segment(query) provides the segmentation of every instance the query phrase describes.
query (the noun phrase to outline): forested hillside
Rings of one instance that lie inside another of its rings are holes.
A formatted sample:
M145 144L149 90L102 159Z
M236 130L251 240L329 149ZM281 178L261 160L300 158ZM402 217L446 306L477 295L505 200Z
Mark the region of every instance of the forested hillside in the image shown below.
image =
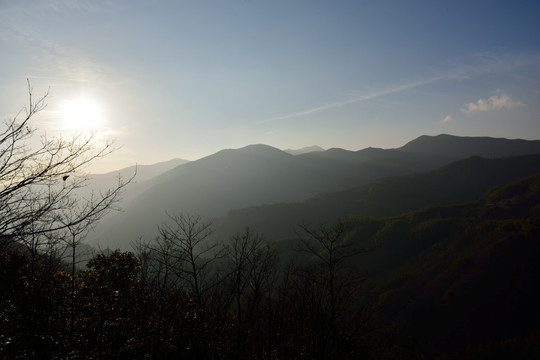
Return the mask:
M5 358L246 358L393 358L473 359L509 357L534 358L539 356L540 313L537 306L540 299L536 287L540 279L540 271L536 264L540 234L540 174L493 188L475 202L445 207L433 207L389 218L352 217L336 224L301 225L296 238L269 244L249 229L232 237L219 248L204 245L212 225L197 216L179 216L170 227L162 229L163 239L155 245L139 243L134 251L99 254L72 278L61 263L45 255L32 259L23 248L3 239L0 249L1 292L0 353Z
M540 269L537 265L537 258L540 251L540 175L493 188L474 203L445 207L434 207L384 220L355 219L351 228L354 238L360 241L370 238L377 244L377 249L356 264L373 276L371 282L380 302L375 323L384 333L382 346L388 349L399 348L399 352L411 349L427 358L477 359L482 358L534 358L539 356L540 312L537 306L540 298L537 288L540 278Z
M374 216L378 217L391 216L433 205L447 205L473 201L492 186L537 173L540 168L540 155L524 155L497 159L473 157L457 161L433 171L378 179L365 185L338 192L332 192L321 194L303 201L255 206L231 211L226 215L217 219L216 225L217 229L215 238L226 237L248 226L264 234L270 240L293 235L297 225L303 222L317 223L326 222L353 215Z

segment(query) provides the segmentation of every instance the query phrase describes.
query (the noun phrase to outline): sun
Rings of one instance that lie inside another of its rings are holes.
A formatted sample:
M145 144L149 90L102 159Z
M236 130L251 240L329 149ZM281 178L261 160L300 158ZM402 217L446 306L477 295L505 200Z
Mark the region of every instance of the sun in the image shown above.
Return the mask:
M104 107L97 101L86 97L79 97L74 99L66 100L61 109L64 126L68 129L77 131L88 130L97 130L104 125L105 117Z

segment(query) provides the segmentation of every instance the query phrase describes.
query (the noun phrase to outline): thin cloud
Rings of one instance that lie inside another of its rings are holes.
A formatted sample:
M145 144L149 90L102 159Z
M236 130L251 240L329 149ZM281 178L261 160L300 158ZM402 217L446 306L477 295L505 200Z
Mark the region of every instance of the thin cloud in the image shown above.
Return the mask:
M337 108L350 104L357 103L377 98L383 96L407 90L439 80L441 78L437 77L438 78L433 78L400 85L376 91L357 97L324 105L317 107L284 115L260 121L259 123L265 123L299 117L305 116L322 111L330 109Z
M81 55L77 51L63 46L56 42L49 40L41 39L13 28L5 28L9 30L8 36L20 43L24 43L29 47L37 49L42 53L46 54L46 58L50 59L45 66L42 62L37 62L36 66L32 69L32 73L25 74L25 77L31 79L43 79L52 80L56 82L53 86L58 86L63 83L68 82L89 83L105 85L110 84L124 84L137 85L136 78L124 76L112 66L103 63L86 56Z
M89 0L50 0L46 4L46 6L57 12L74 11L82 12L84 13L101 11L104 5L105 4L99 1Z
M448 81L453 80L466 79L477 74L508 72L511 69L519 68L540 62L540 54L536 53L524 53L501 56L497 56L490 53L478 53L472 54L466 59L459 59L453 68L437 71L436 74L421 80L403 84L368 93L357 97L331 103L296 112L259 121L259 124L301 117L327 110L342 107L350 104L357 103L408 90L424 85L441 81ZM520 106L525 105L518 101L516 102L512 100L503 107L510 107ZM495 106L499 106L501 100L497 100ZM471 103L474 109L475 103ZM461 110L467 112L467 108ZM493 97L488 100L482 101L490 101ZM502 101L508 101L503 98Z
M447 123L452 121L452 117L451 115L447 115L441 122L443 123Z
M480 99L475 102L466 103L464 108L461 108L461 111L465 113L469 113L481 111L490 111L497 110L505 108L509 109L521 106L526 106L523 102L511 99L508 95L502 93L499 95L494 95L487 99Z

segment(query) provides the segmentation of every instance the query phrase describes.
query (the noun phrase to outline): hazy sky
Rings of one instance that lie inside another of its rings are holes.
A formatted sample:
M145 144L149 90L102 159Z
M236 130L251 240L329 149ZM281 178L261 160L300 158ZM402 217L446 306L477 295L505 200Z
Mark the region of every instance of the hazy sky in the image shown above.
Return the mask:
M284 149L316 145L356 150L370 146L387 148L398 147L419 135L447 133L456 135L540 139L540 1L416 1L274 0L166 1L0 0L0 115L4 121L23 107L27 101L26 78L30 79L36 96L50 90L47 109L38 116L33 126L46 129L48 134L68 134L85 122L97 129L100 138L114 138L122 148L100 164L99 172L136 164L148 164L176 157L193 160L225 148L237 148L260 142Z

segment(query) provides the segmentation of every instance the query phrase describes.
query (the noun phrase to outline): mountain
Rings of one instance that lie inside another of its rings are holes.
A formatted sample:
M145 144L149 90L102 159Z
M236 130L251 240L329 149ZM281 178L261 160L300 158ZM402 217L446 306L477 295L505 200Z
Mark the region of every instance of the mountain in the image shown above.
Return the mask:
M292 155L297 155L312 152L320 152L325 150L319 146L308 146L310 147L306 147L299 149L289 149L283 150L286 152Z
M113 178L117 179L119 175L123 178L129 178L136 173L136 181L139 182L145 181L163 173L171 169L190 161L176 158L170 160L149 165L141 165L139 164L102 174L90 174L91 180L95 187L99 188L101 183L106 182Z
M156 231L156 227L167 219L167 213L191 212L199 214L204 217L215 217L226 213L232 209L264 204L297 201L324 192L341 190L365 184L374 179L391 175L410 173L436 168L444 160L429 155L402 153L396 150L370 149L355 152L339 149L333 149L322 152L314 152L295 156L266 145L251 145L243 148L223 150L207 157L176 167L148 181L149 187L125 207L125 212L111 216L108 229L98 234L98 240L102 245L111 243L126 248L132 240L140 236L152 239Z
M132 184L127 188L128 193L137 193L133 185L138 185L167 171L181 165L190 162L182 159L174 159L150 165L135 165L118 170L102 174L90 174L89 177L88 186L87 190L104 191L114 186L117 182L119 177L122 179L127 180L134 176ZM140 192L143 189L139 189Z
M414 153L432 154L455 159L467 157L475 155L487 158L492 158L540 153L540 140L530 140L512 139L485 137L464 137L443 134L436 136L421 136L409 142L398 149L403 152Z
M129 184L125 188L121 196L121 202L120 207L124 207L146 190L152 186L151 179L173 168L189 162L190 161L179 159L173 159L168 161L158 163L151 165L136 165L102 174L90 174L86 176L85 186L78 188L77 191L78 196L88 199L94 194L98 194L103 193L118 186L119 180L123 181L127 181L133 178ZM100 229L111 219L105 218L96 226Z
M136 172L136 181L139 182L145 181L163 173L178 166L190 162L187 160L176 158L167 161L161 162L156 163L151 165L136 165L103 174L96 174L92 175L92 178L97 180L101 178L122 176L123 178L127 178L131 176Z
M514 182L503 184L491 189L474 202L444 207L432 207L390 218L380 219L354 218L349 221L350 242L377 243L375 249L356 258L353 265L361 272L368 272L372 275L366 287L376 302L371 326L380 330L377 342L391 358L473 359L484 358L537 358L540 353L538 346L538 335L540 331L540 293L536 290L540 279L540 269L537 265L537 255L540 251L540 173Z
M156 235L156 226L167 220L167 213L191 212L207 218L221 216L232 210L263 205L296 202L313 197L318 194L342 191L364 185L374 180L397 175L411 174L433 170L461 157L462 152L459 138L449 142L446 135L435 138L435 143L439 142L456 144L455 154L432 151L436 146L418 146L411 152L411 146L404 146L405 150L369 148L358 151L350 151L336 148L322 151L293 155L266 145L252 145L239 149L227 149L201 159L178 166L145 182L145 189L124 207L125 211L107 218L108 228L98 233L94 240L105 246L128 248L131 241L141 236L150 240ZM467 156L485 153L493 147L492 140L500 144L498 139L472 138L466 141L478 142L478 146L470 147ZM501 144L499 152L508 155L524 150L521 142L508 141ZM355 208L347 208L336 202L332 207L340 212L339 216L350 215ZM236 218L249 227L251 214ZM275 222L275 228L283 228L284 224Z
M362 186L338 192L320 194L314 197L298 202L262 205L232 211L217 220L217 237L225 238L247 227L257 230L271 240L287 236L294 235L294 229L302 222L314 223L331 221L353 215L375 216L380 217L391 216L428 206L453 204L472 201L492 186L514 180L540 172L540 154L496 159L473 157L455 162L436 170L424 173L390 177L377 180Z

